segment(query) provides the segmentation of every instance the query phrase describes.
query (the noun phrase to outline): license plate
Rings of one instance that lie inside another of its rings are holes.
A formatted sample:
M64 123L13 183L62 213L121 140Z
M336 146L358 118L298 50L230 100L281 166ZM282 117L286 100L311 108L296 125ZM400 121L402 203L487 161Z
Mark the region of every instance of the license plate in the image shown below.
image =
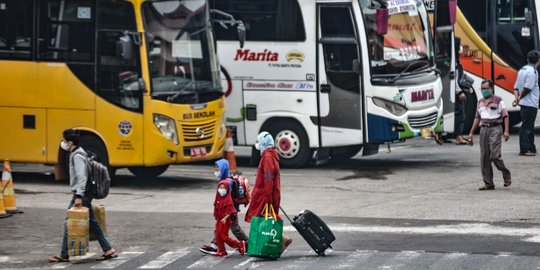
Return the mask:
M433 133L431 128L424 128L422 129L421 130L421 136L425 138L431 137Z
M190 149L190 154L192 158L196 158L205 157L207 153L206 151L206 147L195 147Z

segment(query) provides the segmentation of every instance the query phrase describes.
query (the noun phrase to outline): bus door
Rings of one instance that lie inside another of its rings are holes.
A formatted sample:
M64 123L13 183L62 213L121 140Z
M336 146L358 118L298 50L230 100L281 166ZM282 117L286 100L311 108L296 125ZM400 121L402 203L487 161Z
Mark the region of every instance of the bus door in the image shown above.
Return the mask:
M432 10L434 15L429 19L433 19L433 27L434 43L436 55L436 63L437 67L441 72L440 76L443 86L443 91L442 95L443 103L443 119L444 131L450 133L454 133L455 119L455 105L457 101L455 100L456 86L456 59L457 55L455 45L453 27L450 17L450 12L449 1L444 1L438 0L436 1L430 1L435 4L427 5L427 8Z
M357 32L351 4L344 5L328 4L321 4L317 6L318 30L317 56L318 66L318 92L320 147L327 147L361 144L363 141L361 76L360 66L361 60Z

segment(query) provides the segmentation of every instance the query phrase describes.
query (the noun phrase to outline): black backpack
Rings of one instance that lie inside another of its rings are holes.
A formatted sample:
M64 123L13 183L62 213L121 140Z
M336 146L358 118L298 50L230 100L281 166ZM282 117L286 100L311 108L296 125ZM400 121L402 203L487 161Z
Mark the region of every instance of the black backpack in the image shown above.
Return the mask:
M106 166L94 160L93 158L83 155L86 161L87 177L86 194L91 197L95 199L101 199L105 198L109 194L110 184L111 180Z

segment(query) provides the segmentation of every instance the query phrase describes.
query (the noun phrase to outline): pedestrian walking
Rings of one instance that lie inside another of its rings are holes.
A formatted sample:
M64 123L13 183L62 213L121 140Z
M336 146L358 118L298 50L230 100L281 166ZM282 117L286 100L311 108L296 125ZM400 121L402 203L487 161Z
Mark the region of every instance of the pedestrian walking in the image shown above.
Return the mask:
M512 105L516 107L519 103L522 122L519 133L520 155L525 156L536 156L537 151L534 142L534 124L536 119L539 103L539 96L540 98L538 79L538 74L537 69L540 64L540 52L533 50L527 54L527 58L528 64L521 68L518 74L514 88L514 93L515 99Z
M466 145L469 143L463 137L464 134L468 134L464 130L465 121L466 117L466 109L467 97L473 91L472 86L473 80L465 74L462 66L460 62L460 58L459 56L462 52L461 39L455 37L455 52L456 69L458 77L456 88L455 103L455 127L454 131L455 137L455 145Z
M261 159L259 164L255 182L251 197L251 202L245 217L245 221L249 223L254 216L261 216L264 208L267 203L272 205L276 212L278 213L277 218L281 220L279 213L281 196L280 189L280 177L279 156L277 151L275 148L274 139L270 133L263 131L257 137L257 141L255 148L261 152ZM282 239L282 251L285 251L288 246L292 243L292 240L283 234Z
M473 141L473 135L478 126L480 126L480 139L481 169L484 185L478 190L492 190L496 188L493 181L493 175L492 162L502 173L505 187L511 186L511 174L504 164L501 154L502 136L507 142L509 138L509 125L508 112L503 100L498 96L493 93L494 84L491 80L486 80L481 83L482 94L483 98L479 100L476 115L471 130L468 137L471 142ZM504 122L504 133L502 125Z
M217 246L217 251L215 256L222 257L227 256L228 254L225 248L225 244L238 250L238 251L243 257L246 250L245 241L237 241L229 237L228 233L231 228L232 221L232 217L238 214L234 205L228 180L223 180L219 181L214 204L214 216L216 220L215 235L215 242Z
M63 138L60 144L62 150L70 153L69 158L69 167L70 189L72 193L72 198L69 204L68 209L72 207L87 207L89 210L89 218L90 232L95 234L102 249L103 253L97 260L107 260L118 256L112 247L96 219L91 202L93 198L86 194L87 179L88 177L86 166L86 159L87 155L83 148L79 146L80 136L80 131L73 129L68 129L63 132ZM51 256L47 259L51 262L68 262L69 260L67 237L67 227L64 223L64 233L60 255L58 256Z
M230 191L232 196L233 189L235 188L233 184L234 180L232 175L229 170L229 162L225 159L220 159L214 163L214 174L218 181L225 180L229 183ZM230 215L231 226L230 227L231 231L236 238L240 241L248 242L248 237L240 226L237 213L240 212L240 206L233 199L233 205L237 212ZM210 244L206 244L199 248L200 251L206 254L215 255L218 251L218 247L216 244L216 238L214 237Z

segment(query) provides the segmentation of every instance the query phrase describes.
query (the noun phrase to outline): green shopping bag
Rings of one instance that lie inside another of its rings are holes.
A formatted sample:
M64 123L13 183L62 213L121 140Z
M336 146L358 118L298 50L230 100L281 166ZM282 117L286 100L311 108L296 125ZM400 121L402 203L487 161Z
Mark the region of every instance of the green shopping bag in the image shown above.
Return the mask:
M266 204L263 210L264 216L262 217L253 217L251 221L247 252L248 256L276 259L280 257L282 252L282 244L283 220L278 220L272 205ZM273 216L269 216L269 209L271 209Z

